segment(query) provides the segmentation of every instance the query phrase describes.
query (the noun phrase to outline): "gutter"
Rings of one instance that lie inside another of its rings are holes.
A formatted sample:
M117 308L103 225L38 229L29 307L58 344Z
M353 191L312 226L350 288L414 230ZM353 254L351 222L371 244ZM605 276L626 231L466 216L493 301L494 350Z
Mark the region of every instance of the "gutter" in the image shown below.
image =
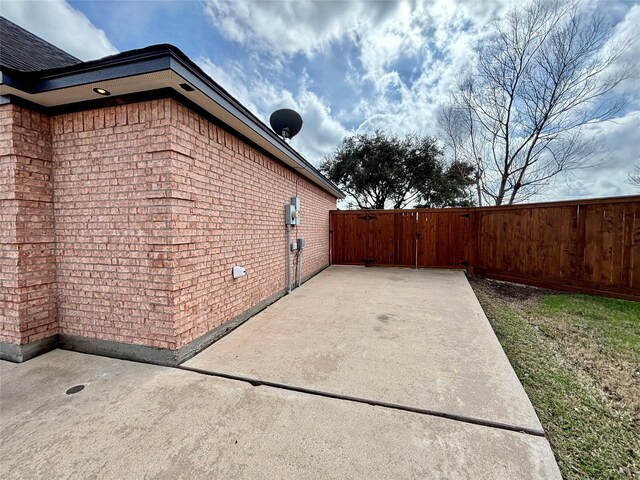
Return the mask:
M162 44L122 53L96 60L57 69L34 72L22 72L4 67L0 67L0 86L6 86L32 95L99 82L170 70L181 77L249 128L255 134L275 148L283 156L293 161L295 170L306 173L305 177L309 178L325 190L339 198L344 199L345 195L315 167L212 79L180 50L172 45Z

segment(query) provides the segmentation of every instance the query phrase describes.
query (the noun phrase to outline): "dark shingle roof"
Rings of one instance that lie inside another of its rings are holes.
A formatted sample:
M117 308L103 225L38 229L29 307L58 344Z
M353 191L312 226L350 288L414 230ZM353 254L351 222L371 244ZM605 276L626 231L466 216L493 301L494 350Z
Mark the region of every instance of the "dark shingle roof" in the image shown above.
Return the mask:
M40 38L8 20L0 15L0 67L6 67L16 70L27 72L37 71L69 66L81 63L79 59Z

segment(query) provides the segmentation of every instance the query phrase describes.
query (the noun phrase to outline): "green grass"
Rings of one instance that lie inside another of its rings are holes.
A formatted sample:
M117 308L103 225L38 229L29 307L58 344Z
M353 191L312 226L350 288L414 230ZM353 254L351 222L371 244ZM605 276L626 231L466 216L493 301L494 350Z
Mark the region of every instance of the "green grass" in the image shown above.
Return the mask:
M551 317L565 324L575 334L586 340L597 342L601 346L607 347L612 355L617 355L636 361L640 360L640 303L586 295L565 295L546 295L542 297L537 311L547 317Z
M616 355L634 357L638 344L639 305L627 302L575 295L541 295L525 300L508 298L491 288L491 282L473 281L474 289L502 345L536 410L550 442L564 478L569 479L621 479L640 478L640 446L639 433L631 418L631 414L610 398L598 382L569 352L574 339L581 352L602 340ZM579 333L566 335L567 325Z

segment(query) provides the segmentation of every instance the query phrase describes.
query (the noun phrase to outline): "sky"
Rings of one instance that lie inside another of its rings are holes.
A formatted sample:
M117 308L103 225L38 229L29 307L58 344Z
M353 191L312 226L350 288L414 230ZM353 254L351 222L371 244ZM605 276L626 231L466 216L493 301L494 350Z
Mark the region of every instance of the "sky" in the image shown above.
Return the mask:
M365 1L324 1L320 2L221 0L185 1L29 1L1 0L0 14L84 61L154 44L169 43L181 49L216 81L267 124L270 113L279 108L293 108L303 115L303 129L291 144L316 166L349 134L371 132L377 128L397 134L414 133L437 136L436 112L447 98L461 71L474 60L474 47L511 5L508 0L437 0L402 2ZM586 133L600 146L601 157L596 166L557 178L537 200L614 196L640 193L626 178L636 162L640 162L640 73L623 85L630 102L614 121L591 126ZM606 14L618 33L624 32L640 38L640 2L624 0L591 1L588 6ZM640 43L628 54L634 62L640 59Z

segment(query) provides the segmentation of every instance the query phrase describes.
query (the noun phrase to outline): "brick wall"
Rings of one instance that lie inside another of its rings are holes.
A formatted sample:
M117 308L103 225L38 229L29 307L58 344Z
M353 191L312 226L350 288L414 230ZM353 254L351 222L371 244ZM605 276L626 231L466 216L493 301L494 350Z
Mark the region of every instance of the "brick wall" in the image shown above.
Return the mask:
M166 99L61 115L51 119L55 187L54 191L59 330L64 334L176 349L285 288L286 260L283 208L297 191L302 200L302 223L299 234L307 240L304 262L305 276L329 263L328 210L335 207L335 198L271 159L173 100ZM237 264L247 268L247 277L233 281L230 268Z
M50 121L47 117L8 103L0 107L0 342L22 345L57 334L54 247L54 227L52 203L52 159Z
M171 119L168 102L160 100L60 115L52 118L55 191L54 195L56 231L59 311L59 327L62 334L174 349L176 345L171 304L172 286L171 265L166 259L166 246L174 241L171 231L171 207L164 197L163 180L167 174L164 163L158 160L155 152L170 148L169 136Z
M171 166L172 175L169 180L175 202L173 227L182 244L173 247L177 347L182 346L286 287L286 236L284 222L284 207L296 193L301 199L301 224L291 238L304 237L307 245L303 259L303 276L310 274L329 264L329 210L335 208L336 199L289 169L183 106L172 101L176 116L173 123L176 128L171 134L172 150L164 153L165 162ZM234 280L230 274L234 264L247 268L247 276Z

